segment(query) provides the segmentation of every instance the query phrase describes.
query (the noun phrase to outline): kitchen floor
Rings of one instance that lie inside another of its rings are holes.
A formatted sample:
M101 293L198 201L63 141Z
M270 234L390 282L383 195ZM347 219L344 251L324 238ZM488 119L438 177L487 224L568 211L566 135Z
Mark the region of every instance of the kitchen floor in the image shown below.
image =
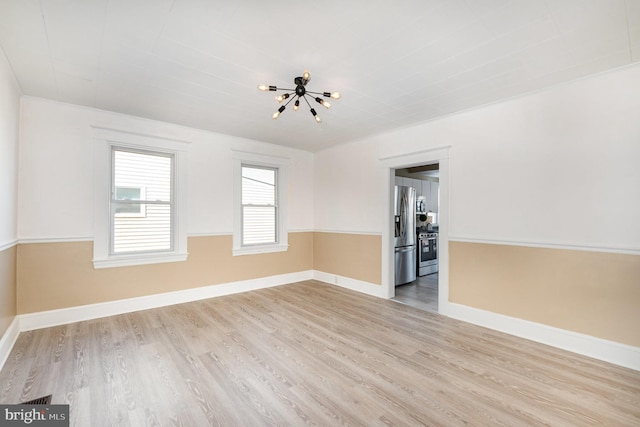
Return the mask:
M411 306L416 308L435 313L438 313L438 273L434 273L426 276L419 277L414 281L407 284L396 287L394 300Z

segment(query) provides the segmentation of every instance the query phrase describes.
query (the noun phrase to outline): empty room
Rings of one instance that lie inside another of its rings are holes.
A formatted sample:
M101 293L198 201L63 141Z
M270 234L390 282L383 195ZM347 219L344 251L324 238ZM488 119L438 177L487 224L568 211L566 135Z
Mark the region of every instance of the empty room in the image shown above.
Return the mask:
M401 426L640 425L640 9L640 0L446 0L353 1L95 0L1 0L0 5L0 424L96 426L228 426L297 425Z

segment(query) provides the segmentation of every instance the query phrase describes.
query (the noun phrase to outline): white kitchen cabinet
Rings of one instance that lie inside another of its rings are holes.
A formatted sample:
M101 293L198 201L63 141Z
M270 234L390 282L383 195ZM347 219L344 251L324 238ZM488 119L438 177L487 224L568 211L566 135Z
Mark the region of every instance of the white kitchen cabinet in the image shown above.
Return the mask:
M416 188L416 182L417 180L411 178L407 178L407 186L414 188ZM417 193L417 191L415 192ZM415 195L417 196L417 194Z
M422 183L423 181L418 179L414 179L413 185L416 190L416 200L423 195L422 188Z
M428 209L432 211L437 213L438 211L439 197L439 182L429 181L430 183L430 190L431 192L430 197L430 201L428 204Z
M428 212L431 208L430 203L431 205L431 199L430 201L431 193L430 181L423 181L425 180L421 181L421 195L424 197L425 201L425 208Z
M411 178L405 177L403 177L402 180L403 180L403 184L402 185L415 188L415 180Z
M415 188L415 184L414 181L416 180L409 178L405 178L405 186L411 187Z

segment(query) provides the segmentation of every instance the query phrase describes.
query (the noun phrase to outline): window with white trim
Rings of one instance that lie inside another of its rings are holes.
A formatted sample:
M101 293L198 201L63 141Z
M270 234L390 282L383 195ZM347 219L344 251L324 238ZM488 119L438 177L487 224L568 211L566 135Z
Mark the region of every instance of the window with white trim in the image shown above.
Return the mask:
M241 226L242 246L273 244L278 243L277 224L278 211L277 194L277 181L278 169L243 164L241 168L242 172L242 178L241 182L242 188L242 221Z
M286 195L287 159L241 152L234 152L234 220L233 255L239 255L281 251L286 251L288 247L288 236L286 230Z
M181 261L187 259L186 212L186 142L99 128L94 128L96 142L94 154L95 175L94 218L94 267L98 268Z
M112 146L112 179L110 227L110 255L129 253L167 252L173 249L173 237L171 231L174 214L173 185L174 185L173 172L174 155L149 151L142 151ZM139 185L126 185L130 182L137 182Z

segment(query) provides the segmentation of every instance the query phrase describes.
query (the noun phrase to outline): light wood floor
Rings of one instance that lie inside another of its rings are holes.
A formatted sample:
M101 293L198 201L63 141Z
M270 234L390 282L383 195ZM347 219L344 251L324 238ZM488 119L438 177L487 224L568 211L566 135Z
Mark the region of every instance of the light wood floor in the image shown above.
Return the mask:
M640 426L640 373L447 318L389 300L378 299L314 281L306 282L22 333L0 375L0 403L14 403L53 393L53 403L70 403L71 426L131 426L180 425L188 426L337 425L520 426L529 425L574 426L597 425Z

